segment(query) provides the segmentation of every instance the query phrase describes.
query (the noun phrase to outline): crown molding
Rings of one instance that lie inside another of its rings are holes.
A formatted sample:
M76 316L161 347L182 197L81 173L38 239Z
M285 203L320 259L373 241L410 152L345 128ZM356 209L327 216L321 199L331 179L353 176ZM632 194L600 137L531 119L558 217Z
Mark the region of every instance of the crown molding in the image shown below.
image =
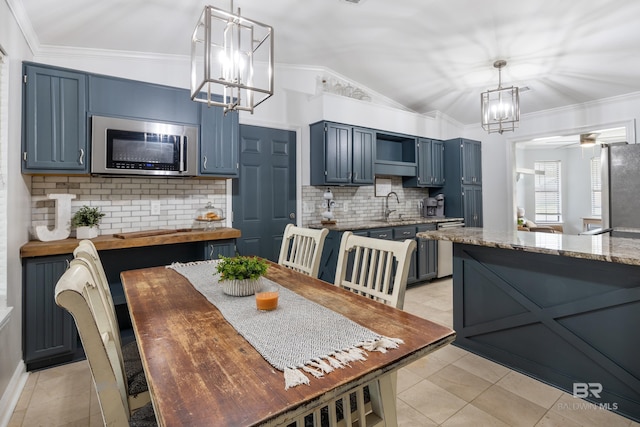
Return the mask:
M184 55L164 54L144 52L133 51L115 50L64 46L48 45L42 45L35 56L62 57L69 58L78 57L98 59L110 58L122 60L123 59L159 60L163 61L190 62L190 56Z
M39 51L40 47L39 39L33 27L21 0L6 0L7 4L13 15L24 37L29 48L34 55Z

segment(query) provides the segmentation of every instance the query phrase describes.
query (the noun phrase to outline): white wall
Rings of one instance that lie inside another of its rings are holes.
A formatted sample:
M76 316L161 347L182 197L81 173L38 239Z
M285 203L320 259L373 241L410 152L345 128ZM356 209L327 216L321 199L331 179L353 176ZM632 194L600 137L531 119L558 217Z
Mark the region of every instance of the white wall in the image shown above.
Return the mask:
M7 253L2 255L7 257L7 276L0 279L7 284L7 305L13 307L10 319L0 330L0 425L11 414L7 412L18 398L17 394L26 378L22 361L22 284L21 265L18 248L28 240L29 206L29 197L28 186L20 172L21 122L21 60L31 58L31 52L6 2L0 0L0 44L6 52L9 63L9 72L8 165L6 173L7 207L7 222L9 226L7 232Z

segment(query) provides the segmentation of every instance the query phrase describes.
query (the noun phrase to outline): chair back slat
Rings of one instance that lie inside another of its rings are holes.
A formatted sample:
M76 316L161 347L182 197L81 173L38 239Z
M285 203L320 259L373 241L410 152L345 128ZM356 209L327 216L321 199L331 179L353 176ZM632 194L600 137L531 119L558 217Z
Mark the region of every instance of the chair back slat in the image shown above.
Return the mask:
M415 240L391 241L354 235L350 232L345 232L342 237L334 283L356 293L401 309L404 303L404 297L411 259L411 255L416 247Z
M312 229L294 226L293 224L288 224L285 229L281 246L278 263L294 270L313 277L317 277L320 265L320 262L325 239L328 233L328 229Z

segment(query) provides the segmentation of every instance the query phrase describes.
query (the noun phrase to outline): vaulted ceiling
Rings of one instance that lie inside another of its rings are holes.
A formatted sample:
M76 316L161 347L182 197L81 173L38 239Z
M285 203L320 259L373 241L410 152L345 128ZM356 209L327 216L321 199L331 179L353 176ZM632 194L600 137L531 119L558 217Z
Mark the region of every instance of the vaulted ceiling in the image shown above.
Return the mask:
M640 91L640 2L629 0L543 0L525 1L503 0L361 0L357 5L345 0L235 0L233 9L241 8L242 15L275 27L275 62L326 67L418 113L440 111L463 124L479 123L479 93L497 87L498 75L492 64L497 58L509 61L502 75L503 86L517 85L522 88L521 111L527 113L570 105ZM56 47L72 47L189 56L190 36L203 7L207 4L230 11L230 2L217 0L104 0L97 2L82 0L8 0L35 51Z

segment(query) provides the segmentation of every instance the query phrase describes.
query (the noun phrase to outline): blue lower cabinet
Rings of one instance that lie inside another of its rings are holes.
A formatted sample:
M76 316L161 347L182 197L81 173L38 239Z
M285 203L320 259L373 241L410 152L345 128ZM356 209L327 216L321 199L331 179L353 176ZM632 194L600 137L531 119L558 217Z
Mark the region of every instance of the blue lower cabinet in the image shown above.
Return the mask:
M411 255L411 261L407 284L411 285L435 278L437 273L437 240L417 239L417 248ZM319 273L319 278L330 283L334 283L341 238L344 232L331 230L326 238L323 251ZM436 228L436 224L417 225L379 228L352 231L352 234L386 240L397 240L416 239L416 233L421 231L432 230Z
M220 255L227 257L234 257L236 250L235 241L213 241L205 243L204 254L204 260L212 260L219 259Z
M417 266L416 277L416 281L421 282L435 278L437 275L437 241L435 240L417 238L416 261ZM417 227L417 232L421 232L431 230L435 230L438 226L435 224L428 224L426 225L421 225Z
M412 225L412 226L395 227L393 230L393 234L394 240L399 241L403 241L408 239L415 240L416 232L416 226ZM417 282L418 279L417 274L417 250L414 250L410 256L411 260L409 271L407 279L407 284L409 285Z
M69 263L73 258L72 254L23 258L23 358L29 371L81 359L84 355L73 318L67 311L57 306L54 297L56 284L68 267ZM114 303L118 322L123 341L133 333L120 276L121 271L168 265L174 262L187 262L216 259L221 255L228 256L235 256L235 239L195 242L105 250L99 252Z
M54 364L66 362L73 360L78 340L75 324L70 314L55 303L55 287L59 279L65 271L72 257L71 255L59 255L24 259L23 269L23 297L24 301L23 356L28 370L36 369Z

